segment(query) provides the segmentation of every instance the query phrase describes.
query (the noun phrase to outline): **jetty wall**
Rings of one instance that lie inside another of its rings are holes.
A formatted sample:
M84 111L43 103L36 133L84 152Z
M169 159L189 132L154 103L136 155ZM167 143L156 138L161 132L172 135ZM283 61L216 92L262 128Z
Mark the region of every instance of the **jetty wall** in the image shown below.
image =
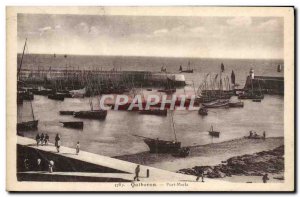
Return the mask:
M268 94L272 94L283 95L284 93L284 77L279 77L261 76L255 76L253 80L250 76L247 76L247 79L244 88L246 90L252 90L257 91L261 90L263 93Z

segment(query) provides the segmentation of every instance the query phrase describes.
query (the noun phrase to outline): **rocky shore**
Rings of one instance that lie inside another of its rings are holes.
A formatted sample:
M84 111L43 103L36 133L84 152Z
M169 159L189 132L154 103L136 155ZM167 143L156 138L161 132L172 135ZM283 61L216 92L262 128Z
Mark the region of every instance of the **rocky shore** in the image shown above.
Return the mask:
M284 146L282 145L274 149L267 151L263 151L252 154L244 154L246 155L232 157L224 161L220 164L215 166L196 166L192 168L188 168L179 170L178 173L180 173L198 176L200 176L203 172L207 178L219 178L230 177L234 175L255 176L261 176L267 173L276 174L284 172Z

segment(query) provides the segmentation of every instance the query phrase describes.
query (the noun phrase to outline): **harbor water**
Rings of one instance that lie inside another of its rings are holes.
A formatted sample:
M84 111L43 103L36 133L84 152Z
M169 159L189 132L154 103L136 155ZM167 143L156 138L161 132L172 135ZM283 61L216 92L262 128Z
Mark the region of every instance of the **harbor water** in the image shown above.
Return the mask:
M105 120L96 120L82 119L85 127L81 130L62 127L59 121L74 121L82 120L73 117L59 115L59 110L90 110L89 98L67 98L63 101L50 100L45 96L39 96L35 95L32 104L35 117L39 122L38 131L29 131L23 134L27 137L35 138L36 133L47 133L50 137L50 142L54 143L54 137L58 132L61 136L63 146L75 147L78 140L83 150L108 156L114 156L137 153L150 150L142 139L132 135L137 135L168 140L175 140L171 125L170 116L165 117L148 115L142 115L136 112L109 110ZM24 68L33 69L42 68L46 69L50 67L58 69L72 66L77 69L101 68L108 71L114 67L123 70L140 70L156 72L163 66L171 73L178 73L179 66L186 68L188 60L195 73L184 73L188 86L177 90L177 94L193 94L195 89L202 83L206 73L219 74L221 62L225 65L225 71L222 75L230 77L231 71L235 71L237 84L242 88L251 67L254 69L255 75L270 76L283 76L283 72L277 73L277 64L283 64L282 60L253 60L213 59L166 58L136 57L108 57L86 56L70 56L64 58L57 55L55 59L50 55L30 55L24 58ZM260 135L264 130L268 137L276 137L284 135L283 121L284 97L276 95L266 95L262 102L252 102L252 100L244 100L244 108L232 108L210 109L207 116L200 116L197 111L174 111L174 118L175 128L178 141L182 142L182 146L190 146L221 142L249 135L250 129ZM24 101L23 105L18 106L18 122L31 120L31 109L29 101ZM219 138L211 138L208 134L211 125L221 133ZM145 95L156 92L155 89L150 92L143 88L141 92ZM97 97L92 100L97 103Z

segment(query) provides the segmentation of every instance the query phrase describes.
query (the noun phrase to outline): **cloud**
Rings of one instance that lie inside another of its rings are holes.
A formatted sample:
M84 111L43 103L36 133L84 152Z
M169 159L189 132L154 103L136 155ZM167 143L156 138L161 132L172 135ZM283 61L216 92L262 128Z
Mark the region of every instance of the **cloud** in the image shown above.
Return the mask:
M167 34L169 31L168 29L160 29L155 31L152 33L155 35Z
M191 32L194 33L204 33L206 29L204 27L200 26L199 27L195 27L190 29Z
M259 23L258 29L263 30L271 31L278 30L280 29L280 25L278 20L274 19L270 19L270 20L263 22L260 24Z
M252 19L249 17L234 17L236 18L229 19L226 21L228 25L235 26L248 26L252 24Z
M60 25L56 25L54 29L61 29L61 26Z
M84 22L82 22L78 24L75 26L75 30L76 29L82 32L89 32L90 30L90 28L88 24Z
M52 30L52 27L48 26L40 28L37 30L40 32L40 36L44 34L44 33Z

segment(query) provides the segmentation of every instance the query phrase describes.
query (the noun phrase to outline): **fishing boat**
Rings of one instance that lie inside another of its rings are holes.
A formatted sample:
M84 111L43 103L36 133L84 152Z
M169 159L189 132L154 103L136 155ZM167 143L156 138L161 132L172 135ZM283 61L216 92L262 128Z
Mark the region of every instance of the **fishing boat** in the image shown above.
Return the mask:
M167 116L167 109L164 109L162 110L158 108L151 108L153 109L143 110L139 111L140 114L151 115L163 116Z
M254 99L251 101L256 102L261 102L261 99Z
M97 119L102 120L106 118L107 114L107 110L93 110L89 111L78 111L73 113L73 116L76 118L80 118L93 119Z
M36 130L38 126L38 120L36 120L34 114L32 104L30 100L31 111L32 115L32 120L30 121L23 122L17 123L17 132L26 131L32 130Z
M31 108L32 120L30 121L23 122L17 123L17 134L23 132L21 131L36 130L38 126L38 120L35 120L35 118L32 104L31 100L33 99L29 99ZM22 64L24 56L25 48L26 48L27 38L26 38L22 54L21 62L19 67L18 69L17 76L19 82L20 80L20 73L22 66ZM22 97L22 101L24 98L25 97ZM20 100L20 98L16 100ZM18 98L18 95L17 96Z
M53 94L48 95L48 98L54 100L64 101L65 98L63 94L55 93Z
M224 72L225 71L225 67L222 61L221 66L221 72Z
M213 137L219 137L220 133L219 131L215 131L213 130L213 126L211 126L211 130L207 131L209 132L209 136L210 135Z
M170 89L160 89L156 91L161 92L163 92L167 94L172 94L176 92L176 89L174 88Z
M34 96L32 92L25 90L26 91L20 90L18 91L17 92L17 96L19 99L26 100L33 100L34 98Z
M228 107L229 103L229 101L227 100L218 100L208 103L202 103L202 105L206 108L215 108Z
M83 129L83 122L81 121L70 121L68 122L62 121L59 122L62 123L64 127L70 128Z
M193 69L190 68L190 60L188 63L188 66L186 70L183 70L182 66L180 66L179 71L182 73L193 73Z
M174 137L175 139L173 141L161 140L159 138L155 139L150 138L136 135L133 136L135 136L144 138L144 141L148 146L150 150L150 153L177 153L178 151L181 147L181 142L178 142L177 140L175 128L172 112L170 116L171 117L172 125L172 129L174 133Z
M244 102L240 101L242 100L236 99L236 97L232 97L229 101L228 106L229 104L229 107L233 108L244 107Z
M198 110L198 114L203 116L208 115L208 111L205 107L202 107Z
M74 111L59 111L60 115L73 115Z

